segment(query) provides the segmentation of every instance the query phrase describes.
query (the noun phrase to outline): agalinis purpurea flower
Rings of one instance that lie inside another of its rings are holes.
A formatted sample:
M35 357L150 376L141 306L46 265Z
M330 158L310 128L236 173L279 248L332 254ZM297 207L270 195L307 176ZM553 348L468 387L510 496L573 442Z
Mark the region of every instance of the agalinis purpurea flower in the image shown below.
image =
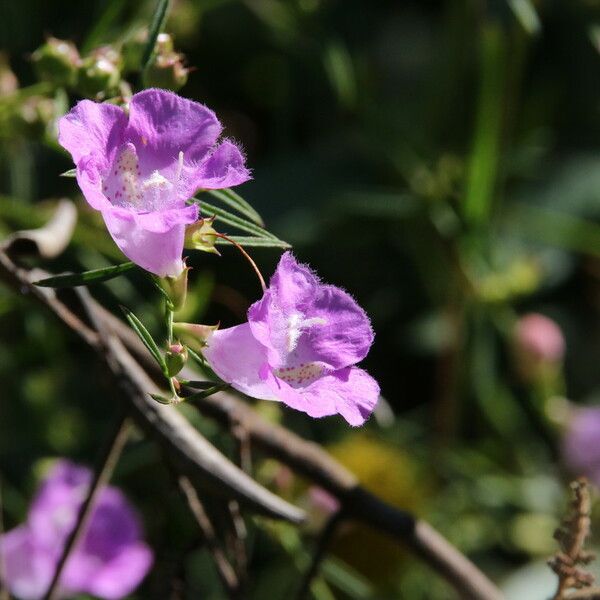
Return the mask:
M241 184L251 178L242 153L235 144L227 140L217 142L223 128L214 113L205 106L163 90L149 89L132 96L127 111L113 104L81 100L59 123L59 143L71 153L75 163L78 183L88 203L101 212L111 236L126 256L141 267L159 276L177 277L183 270L182 254L186 224L194 223L198 218L198 206L185 203L199 189L219 189Z
M562 442L562 457L569 470L576 476L587 476L595 485L600 486L600 406L592 407L575 407L568 419L567 427Z
M248 322L234 327L214 331L208 338L203 352L206 359L217 375L240 391L254 398L278 400L313 417L340 414L353 426L362 425L376 406L380 387L368 373L354 365L366 356L372 344L374 336L368 317L349 294L337 287L323 284L308 267L297 263L292 254L287 252L282 257L262 299L252 305L248 312Z
M22 600L39 600L46 593L66 540L72 530L92 479L92 474L88 469L77 466L65 460L59 460L43 483L30 508L26 523L0 536L0 557L3 581L14 596ZM152 550L143 542L141 526L135 510L119 490L110 486L101 490L84 534L69 557L59 583L60 597L67 598L83 593L110 600L123 598L132 592L147 574L153 562Z

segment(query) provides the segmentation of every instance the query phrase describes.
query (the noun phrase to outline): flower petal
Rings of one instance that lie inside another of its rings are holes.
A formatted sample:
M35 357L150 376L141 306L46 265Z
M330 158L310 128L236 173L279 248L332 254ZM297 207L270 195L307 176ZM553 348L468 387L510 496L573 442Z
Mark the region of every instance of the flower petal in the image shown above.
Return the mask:
M282 257L270 282L269 288L261 300L250 306L248 317L254 336L269 349L269 363L273 368L318 362L331 369L340 369L357 363L366 356L373 342L373 332L367 315L351 296L338 287L321 284L315 274L306 266L298 264L290 252L286 252Z
M215 143L223 129L213 111L201 104L181 97L171 92L158 89L148 89L134 95L129 103L129 122L126 132L126 140L134 143L137 149L143 171L161 170L168 166L177 164L179 153L183 151L185 162L199 163Z
M215 331L209 339L203 353L210 366L221 379L230 384L236 389L252 397L262 399L275 399L274 393L267 383L260 377L261 371L267 360L266 349L254 337L247 322L243 324L229 328Z
M194 183L192 193L198 188L211 189L218 189L235 186L243 183L251 179L250 171L246 168L244 155L236 144L226 139L206 158L193 174L193 181Z
M94 155L89 155L82 158L78 163L76 173L77 181L82 191L85 198L92 208L99 210L109 207L111 203L102 191L102 173L107 169L103 160Z
M161 277L167 276L176 277L181 273L184 267L182 256L185 232L185 219L192 217L191 211L176 215L166 215L158 213L149 213L145 215L139 215L126 209L116 207L101 211L106 225L114 241L128 258L144 269ZM173 224L170 229L165 229L171 219Z
M129 595L143 580L153 563L153 553L146 544L139 542L127 547L115 558L95 573L86 587L87 591L95 596L109 600L117 600Z
M361 426L371 414L377 402L380 390L376 381L365 371L356 367L350 367L335 371L319 378L308 386L303 388L293 388L286 383L274 376L268 379L271 386L276 386L278 398L290 407L304 412L313 417L321 417L336 414L342 415L351 426Z
M2 564L2 580L13 595L23 600L37 600L43 596L50 583L58 557L51 554L45 549L38 546L32 533L27 526L20 526L0 536L0 560Z
M58 127L59 131L58 138L59 143L70 152L76 165L84 156L91 155L104 158L110 164L118 147L122 144L124 131L127 125L127 116L122 109L112 104L93 102L89 100L82 100L70 112L59 120Z

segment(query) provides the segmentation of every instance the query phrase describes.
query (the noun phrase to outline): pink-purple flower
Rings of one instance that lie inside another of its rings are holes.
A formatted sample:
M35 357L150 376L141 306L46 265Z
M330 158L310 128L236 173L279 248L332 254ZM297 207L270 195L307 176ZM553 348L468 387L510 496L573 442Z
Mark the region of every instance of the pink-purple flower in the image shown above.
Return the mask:
M349 294L335 286L323 284L307 266L298 264L292 254L287 252L282 257L262 299L252 305L248 312L248 322L234 327L215 331L208 338L204 356L217 375L243 393L256 398L278 400L315 418L339 413L352 425L362 425L376 406L380 387L368 373L354 365L366 356L372 344L374 335L367 315Z
M30 508L26 523L0 536L0 557L3 581L14 596L22 600L36 600L42 598L48 589L65 542L75 524L78 512L93 477L89 470L64 460L59 460L43 483ZM150 569L153 559L152 550L143 542L141 526L135 510L119 490L110 486L101 491L86 530L67 562L60 583L60 596L66 598L85 593L107 600L120 599L131 593L140 583Z
M576 476L587 476L595 485L600 486L600 406L590 407L575 407L568 419L567 427L562 442L562 455L567 468Z
M185 226L198 220L198 206L185 203L199 189L216 189L235 186L251 178L240 149L229 140L217 141L223 129L214 113L205 106L163 90L149 89L132 96L127 111L113 104L81 100L59 123L59 143L71 153L75 163L78 183L88 203L101 212L111 236L126 256L141 267L159 276L177 277L183 270L182 256Z

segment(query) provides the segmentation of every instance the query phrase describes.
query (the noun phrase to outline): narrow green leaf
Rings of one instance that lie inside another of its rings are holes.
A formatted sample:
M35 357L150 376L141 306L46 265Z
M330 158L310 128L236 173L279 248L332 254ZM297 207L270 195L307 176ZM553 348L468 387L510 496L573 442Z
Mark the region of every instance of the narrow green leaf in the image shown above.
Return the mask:
M76 177L76 169L74 168L72 169L70 169L60 174L61 177L65 177L74 178Z
M277 239L276 237L265 229L247 220L237 216L225 210L201 200L194 198L200 205L203 216L212 215L218 217L220 221L228 224L241 230L263 238Z
M245 200L231 189L222 189L220 190L206 190L206 192L230 207L236 210L254 222L264 228L264 221L257 211Z
M47 278L33 282L34 285L57 288L66 287L73 287L103 282L116 277L127 271L133 269L136 265L132 262L126 262L117 265L78 273L68 273Z
M489 219L497 181L501 142L506 82L506 44L505 33L499 25L490 23L482 29L480 45L480 74L481 78L472 147L468 170L463 208L464 217L471 226L483 225Z
M169 5L169 0L158 0L154 14L150 25L148 41L146 48L145 48L141 63L143 70L147 66L153 56L157 38L164 26Z
M81 47L82 56L86 54L94 48L100 45L108 39L108 33L111 27L119 17L127 3L123 0L109 0L106 4L99 18L95 19L95 23L92 29L87 35Z
M122 305L121 308L124 313L127 320L132 328L144 344L151 354L160 366L166 376L167 374L167 368L163 357L156 343L144 325L136 316L132 311Z
M188 402L191 401L200 400L208 397L214 394L224 390L230 387L229 384L224 383L222 384L215 384L207 389L201 391L185 397L183 399Z
M292 247L290 244L282 240L277 239L263 238L248 236L227 236L232 240L244 247L253 247L276 248L288 249ZM229 241L219 238L214 242L218 245L228 245Z

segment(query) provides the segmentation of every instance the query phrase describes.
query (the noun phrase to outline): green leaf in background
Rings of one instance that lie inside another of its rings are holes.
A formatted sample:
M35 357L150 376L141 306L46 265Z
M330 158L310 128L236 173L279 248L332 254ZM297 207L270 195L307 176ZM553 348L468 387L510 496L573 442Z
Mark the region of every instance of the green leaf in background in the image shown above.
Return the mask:
M120 306L128 322L138 336L144 344L163 371L163 373L167 374L167 369L165 361L155 341L146 328L133 312L124 306Z
M68 287L73 287L98 283L112 279L136 267L133 262L126 262L117 265L78 273L68 273L47 278L33 282L36 285L43 287L51 287L55 288Z
M262 218L249 203L236 193L230 189L226 188L227 189L215 190L207 190L207 193L219 200L248 218L255 223L264 228L264 222Z
M579 252L593 256L600 257L600 225L589 220L556 210L550 210L520 203L513 203L507 213L507 222L513 234L569 250Z
M76 169L74 168L72 169L70 169L60 174L61 177L75 178L76 176Z
M498 24L491 22L484 26L481 32L480 48L481 58L480 75L481 79L475 127L463 208L465 219L470 225L479 225L485 222L490 216L497 175L500 150L500 143L503 120L502 116L506 75L506 45L504 32Z
M154 52L157 38L164 26L169 5L169 0L158 0L158 2L152 19L149 33L148 42L143 54L142 61L142 69L146 68L151 59Z

